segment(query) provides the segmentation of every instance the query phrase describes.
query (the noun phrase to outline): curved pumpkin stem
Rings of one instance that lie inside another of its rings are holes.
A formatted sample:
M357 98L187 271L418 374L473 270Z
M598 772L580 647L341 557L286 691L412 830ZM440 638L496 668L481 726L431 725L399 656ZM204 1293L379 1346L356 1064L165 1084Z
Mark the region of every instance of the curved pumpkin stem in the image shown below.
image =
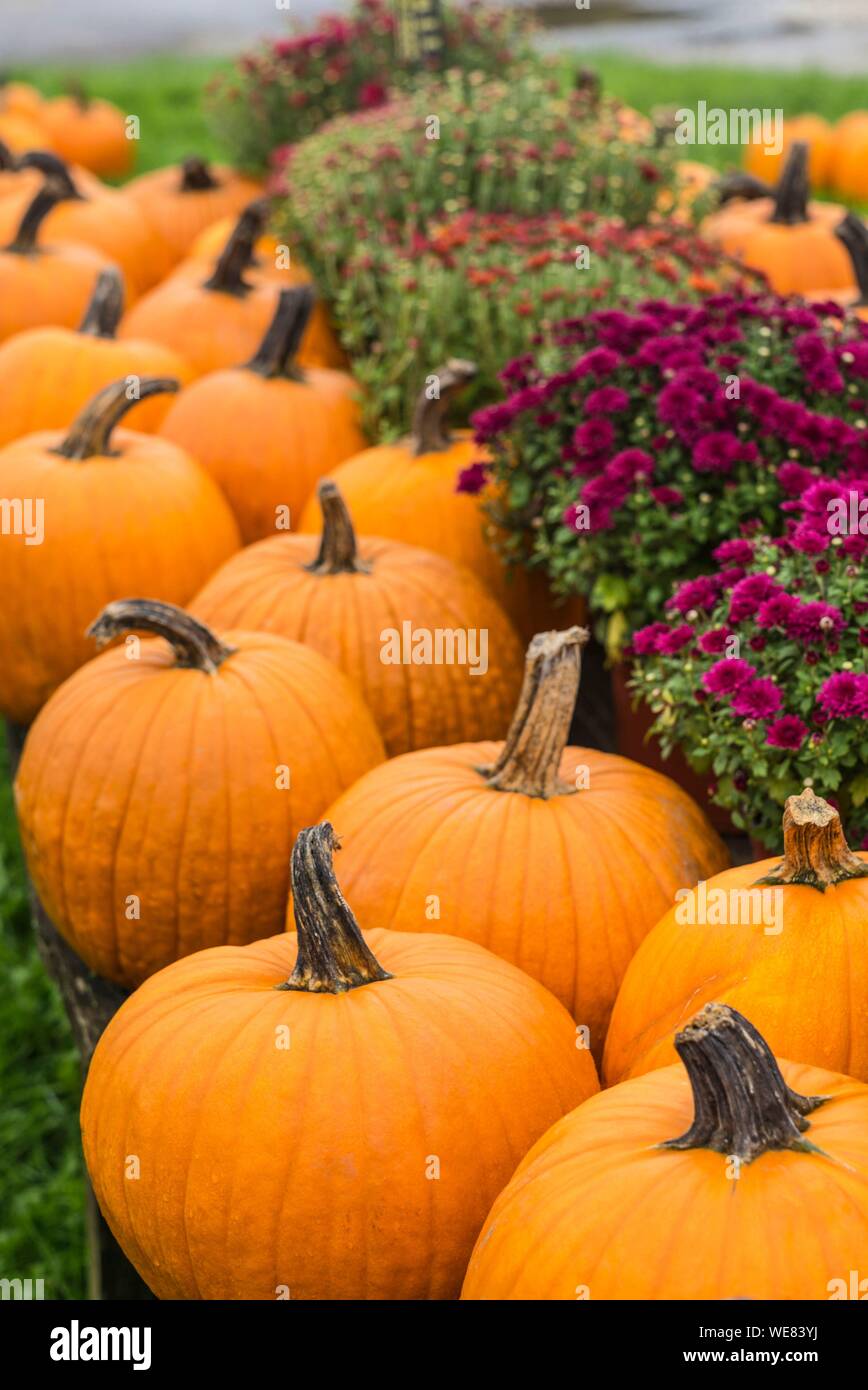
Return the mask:
M181 178L178 190L183 193L213 190L220 187L219 181L215 178L207 161L199 156L192 156L185 159L181 165Z
M122 276L113 266L102 271L98 277L86 311L78 330L81 334L114 340L123 311L124 303L124 288Z
M222 642L209 628L175 605L148 599L126 599L111 602L87 629L86 636L94 638L100 648L125 633L136 631L152 632L168 641L174 650L177 666L214 674L220 666L236 649Z
M582 648L590 638L588 630L575 626L566 630L541 633L533 637L527 649L524 678L517 707L499 758L492 768L477 768L491 788L547 799L554 796L574 794L577 788L561 781L559 775L560 762L566 745L580 683Z
M688 1073L694 1100L694 1120L687 1132L678 1138L663 1142L662 1147L683 1150L703 1147L748 1163L768 1151L785 1149L819 1152L813 1144L801 1137L810 1125L805 1117L825 1102L825 1097L799 1095L787 1086L769 1046L750 1022L730 1006L713 1003L704 1007L675 1038L674 1045Z
M244 273L253 264L255 244L264 229L266 218L266 201L261 199L248 205L241 214L223 249L212 274L205 284L205 288L242 298L254 287L244 279Z
M851 259L859 291L859 300L848 307L868 307L868 226L852 212L848 212L835 229L835 234L845 247Z
M744 171L732 170L713 182L710 189L716 196L721 206L735 199L750 201L773 196L775 190L768 183Z
M286 377L296 380L303 380L304 374L294 361L314 307L316 296L312 286L301 285L281 291L273 318L255 355L245 364L247 369L267 379Z
M810 193L808 170L809 146L805 141L793 142L788 153L783 170L774 191L774 208L770 222L783 225L799 225L809 221L808 205Z
M449 447L450 435L446 423L446 416L455 395L477 376L479 367L473 362L465 359L453 358L432 374L437 382L437 397L429 398L427 385L420 393L414 411L411 436L414 455L444 451Z
M783 818L784 857L780 864L766 876L757 880L758 884L786 885L797 884L811 887L823 892L829 886L852 879L868 876L868 864L852 852L845 838L838 811L807 787L801 794L787 798Z
M17 167L17 163L16 158L7 144L0 139L0 172L9 172L14 171Z
M33 150L20 157L18 168L34 168L48 178L54 179L65 188L65 199L85 200L83 195L77 187L68 166L59 156L49 151Z
M62 182L49 178L37 192L25 211L14 238L5 250L15 254L31 256L39 253L38 236L44 219L55 206L69 197Z
M111 453L111 436L122 417L140 401L158 394L177 392L180 388L180 382L174 378L141 377L137 379L136 395L130 396L130 378L123 378L104 388L86 405L74 422L63 442L53 451L69 459L84 460L95 455L107 455Z
M319 550L316 559L305 568L311 573L324 576L342 573L370 573L370 568L358 555L355 532L347 505L335 483L327 478L318 484L317 494L322 513L323 525Z
M333 870L333 854L340 846L331 824L324 822L300 832L292 851L291 868L293 903L298 941L298 955L292 975L278 989L333 994L345 992L367 984L392 978L380 965L366 944L352 911L341 893Z

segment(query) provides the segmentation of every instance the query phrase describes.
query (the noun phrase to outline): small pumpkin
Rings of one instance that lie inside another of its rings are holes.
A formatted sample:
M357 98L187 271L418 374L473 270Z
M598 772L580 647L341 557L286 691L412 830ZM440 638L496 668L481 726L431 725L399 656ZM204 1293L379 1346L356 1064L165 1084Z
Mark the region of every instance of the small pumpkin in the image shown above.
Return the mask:
M48 430L28 435L0 449L0 497L18 500L21 524L4 537L0 550L0 652L0 712L15 723L28 723L55 688L93 653L84 628L105 604L128 593L149 589L163 599L184 603L239 545L238 530L227 502L205 470L171 442L115 427L136 401L178 389L176 380L141 377L133 395L126 377L105 388L84 408L67 431Z
M868 110L852 111L835 126L833 148L830 164L830 180L836 192L850 201L868 202Z
M430 552L390 540L367 537L358 542L340 490L329 480L321 481L318 491L324 520L321 538L282 534L249 546L213 576L190 606L204 621L279 633L316 647L357 683L374 714L390 756L414 748L462 741L505 731L520 683L521 649L513 627L499 606L471 573Z
M0 111L0 141L14 153L19 155L35 148L53 148L53 142L43 122L24 112L18 111Z
M362 533L387 537L424 547L470 569L481 580L507 612L526 641L541 627L582 621L587 613L580 600L556 608L543 577L517 566L507 566L491 544L498 532L483 510L494 494L491 488L476 496L456 491L459 473L486 455L468 430L451 432L446 421L457 395L477 376L476 363L455 357L434 372L439 394L432 396L427 385L418 396L410 437L363 450L331 473ZM302 515L300 529L307 533L318 531L321 521L317 499L312 496Z
M49 180L40 189L26 208L14 236L0 251L0 342L18 332L43 325L75 326L84 315L100 273L112 264L106 257L90 247L74 242L46 243L41 234L41 226L48 214L64 196L63 185Z
M20 81L9 80L0 83L0 113L7 114L12 113L26 116L39 124L44 104L43 99L38 89L31 84Z
M321 368L300 368L295 359L315 305L315 296L308 286L281 291L274 317L255 355L244 365L207 374L177 397L160 433L186 449L206 467L229 499L245 544L273 535L285 517L284 530L297 518L319 478L363 446L354 381L345 374Z
M846 211L841 205L810 200L807 170L808 146L798 140L790 147L782 173L771 199L734 200L704 220L701 229L704 236L728 254L740 257L746 265L765 274L774 290L781 294L805 293L817 288L848 289L853 285L853 273L849 258L833 232Z
M39 430L60 429L99 391L122 377L172 377L184 384L192 379L192 370L177 354L160 344L131 339L120 342L115 337L123 306L124 285L119 271L113 268L100 273L84 318L78 328L52 327L36 328L13 336L0 346L0 446ZM138 402L131 401L126 426L148 434L157 431L168 410L171 397L160 393Z
M227 167L212 165L199 157L189 157L180 165L148 172L125 184L124 194L133 201L162 240L167 270L187 256L198 234L220 218L239 215L246 205L262 193L261 186Z
M24 154L17 156L0 141L0 206L8 198L25 193L31 198L38 192L45 180L46 176L61 166L74 181L77 189L90 197L106 192L108 187L82 167L61 163L53 153L43 149L29 150Z
M463 1300L822 1300L844 1296L851 1270L862 1269L868 1243L868 1087L844 1075L787 1061L778 1064L766 1041L744 1016L732 1009L712 1003L690 1020L674 1042L681 1063L599 1093L553 1127L526 1157L488 1215L470 1261L462 1293Z
M327 815L346 844L339 875L342 889L354 902L363 930L377 921L393 930L445 931L477 942L518 966L545 985L589 1031L591 1049L599 1058L616 992L633 953L681 882L715 871L729 861L723 845L693 802L668 779L623 758L566 745L579 683L583 629L538 634L529 646L522 692L505 743L469 743L414 752L375 768L332 805ZM436 918L429 913L433 894L437 904Z
M135 141L127 136L127 119L117 106L103 99L90 97L79 87L74 93L57 97L42 104L40 119L56 152L64 159L81 165L102 177L118 177L128 174L133 164Z
M766 860L727 870L684 894L647 936L628 968L615 1005L605 1051L605 1074L610 1083L671 1063L671 1036L703 1002L718 999L751 1014L775 1051L794 1060L868 1080L868 958L863 948L868 902L868 857L851 853L844 837L838 812L810 789L787 800L783 818L784 860Z
M364 939L335 882L330 858L337 844L329 824L301 831L291 855L297 931L247 946L226 946L191 956L153 977L122 1006L99 1041L89 1071L80 1114L85 1158L100 1207L120 1245L158 1298L189 1300L443 1300L456 1298L476 1234L491 1201L529 1147L549 1125L598 1089L589 1054L575 1048L572 1023L556 1001L526 976L477 946L446 936L414 936L375 929ZM131 1152L140 1159L138 1181L128 1182L123 1165Z
M789 118L784 122L782 148L779 152L770 151L761 141L748 143L745 149L744 166L749 173L770 183L775 183L779 178L789 152L795 142L804 142L808 148L808 173L811 184L815 187L824 188L830 185L833 159L837 134L826 119L813 112Z
M171 962L203 947L248 941L281 929L289 885L288 856L293 837L340 789L384 757L372 718L350 683L316 652L272 635L241 632L216 635L172 605L132 599L109 604L88 631L101 644L128 633L154 632L163 640L126 643L89 662L56 692L29 731L16 781L16 803L28 867L50 919L87 964L104 978L132 988Z

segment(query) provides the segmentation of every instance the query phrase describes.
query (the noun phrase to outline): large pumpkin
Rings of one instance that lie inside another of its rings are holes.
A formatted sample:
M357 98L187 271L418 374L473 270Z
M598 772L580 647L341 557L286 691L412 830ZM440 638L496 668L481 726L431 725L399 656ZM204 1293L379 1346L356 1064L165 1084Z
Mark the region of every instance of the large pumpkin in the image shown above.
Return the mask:
M143 378L116 382L98 394L67 431L43 431L26 436L0 449L0 496L20 503L18 522L0 544L0 712L15 722L28 723L53 690L93 653L84 631L95 613L113 599L145 589L168 601L186 602L204 581L239 545L237 526L224 498L208 474L182 450L165 440L114 427L135 401L178 389L173 379Z
M224 633L219 638L177 607L146 600L124 600L108 605L89 631L101 644L125 633L154 632L166 641L129 641L83 666L50 700L28 734L16 782L16 802L29 871L52 922L97 974L131 988L177 958L207 946L246 942L281 929L289 886L288 859L293 837L340 789L384 757L372 718L350 683L317 653L279 637L245 632Z
M774 290L781 294L804 293L818 288L845 289L853 285L853 272L848 256L833 232L846 211L841 205L811 200L807 173L808 147L804 142L795 142L789 150L784 168L771 198L756 198L745 201L734 200L702 222L703 236L728 254L740 257L746 265L765 274Z
M507 610L525 641L542 627L581 621L586 613L580 600L556 609L543 578L518 566L507 567L492 545L497 530L485 515L484 507L491 499L491 489L479 496L456 492L459 473L485 456L469 431L450 432L446 418L457 394L477 375L476 364L463 359L452 359L431 375L436 391L427 386L419 393L410 438L365 449L332 473L361 532L401 540L409 544L422 546L472 570ZM311 498L301 518L301 531L319 531L321 520L316 497Z
M733 1005L754 1018L775 1051L797 1061L868 1079L868 953L864 950L868 900L868 857L851 853L844 838L838 812L808 789L787 801L784 816L784 860L767 860L729 870L685 893L646 938L629 967L615 1005L605 1051L605 1072L610 1083L666 1065L672 1060L671 1037L697 1007L714 998Z
M357 682L375 716L390 756L411 749L504 733L521 681L521 647L512 625L492 597L469 571L457 568L439 555L394 541L365 537L358 544L344 500L333 483L326 479L318 486L324 521L321 538L288 534L255 543L221 568L193 602L190 609L207 622L281 633L317 648Z
M238 216L247 203L261 195L261 186L227 167L211 165L197 157L190 157L181 164L143 174L125 185L124 195L131 198L162 240L167 269L185 258L200 233L218 219L232 215Z
M674 1043L682 1063L601 1092L553 1127L526 1157L485 1221L467 1272L462 1297L468 1300L824 1300L847 1297L852 1271L863 1271L868 1239L868 1087L844 1075L786 1061L778 1065L766 1042L744 1016L721 1005L710 1005L689 1022Z
M256 353L245 364L205 375L178 397L164 422L162 433L194 455L218 482L231 504L245 544L274 534L276 529L294 526L317 481L364 445L355 397L358 389L350 376L329 369L301 368L295 359L315 305L314 293L306 286L281 291L273 319Z
M784 122L783 131L782 150L776 153L770 150L761 142L750 143L745 147L744 168L754 176L774 184L779 177L789 151L795 142L804 142L808 148L808 171L811 184L822 189L831 183L832 164L836 141L829 123L823 117L813 113L808 113L789 118Z
M833 148L830 161L830 179L836 192L849 200L861 202L868 201L868 111L863 110L850 113L835 126Z
M335 882L330 860L336 839L327 823L301 832L291 856L298 933L199 953L152 978L119 1010L100 1040L90 1067L81 1111L85 1158L100 1206L124 1252L161 1299L423 1300L456 1299L476 1235L491 1201L529 1147L549 1125L598 1089L590 1054L575 1047L572 1022L558 1003L532 980L479 947L447 936L414 936L375 929L364 939ZM137 1157L136 1181L130 1181L129 1155Z
M131 339L118 341L115 335L123 305L123 281L115 268L101 272L84 318L77 329L58 327L35 328L9 338L0 347L0 446L38 430L63 428L96 393L121 377L172 377L185 384L192 378L192 371L185 361L164 345ZM146 433L157 431L169 407L170 396L159 393L137 403L132 400L126 418L127 426Z
M47 243L41 235L41 226L46 216L65 195L62 184L50 180L41 187L27 207L13 237L0 251L0 341L26 329L50 324L74 327L85 313L99 274L113 263L89 246L71 242Z
M524 687L505 743L468 743L410 753L373 770L332 805L328 814L347 847L338 872L343 890L353 900L363 929L376 922L403 931L444 931L474 940L521 967L549 988L589 1031L591 1049L600 1057L612 1003L633 952L681 885L728 863L725 848L694 803L669 779L622 758L566 745L579 683L581 646L588 633L575 629L537 635L528 649Z
M91 99L80 89L73 95L61 96L43 103L39 115L54 149L63 159L75 162L104 177L117 177L127 174L132 167L136 141L127 135L127 117L113 104L102 99Z

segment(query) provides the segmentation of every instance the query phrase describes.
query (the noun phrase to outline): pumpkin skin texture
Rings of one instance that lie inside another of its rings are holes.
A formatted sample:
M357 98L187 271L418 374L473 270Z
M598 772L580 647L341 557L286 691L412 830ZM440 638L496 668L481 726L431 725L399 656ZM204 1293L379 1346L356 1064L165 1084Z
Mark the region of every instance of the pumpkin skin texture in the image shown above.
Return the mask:
M163 246L165 271L178 264L189 252L198 235L217 220L227 216L238 216L247 204L261 195L262 186L224 166L213 166L194 156L178 166L148 172L127 183L123 194L131 199L156 232Z
M307 286L281 291L274 317L259 348L247 364L206 375L177 397L160 431L199 460L223 490L237 519L244 544L274 535L282 509L288 508L290 521L297 519L317 480L363 446L355 384L350 376L326 369L300 368L294 360L314 307L314 295Z
M53 142L41 120L37 121L32 116L20 111L0 111L0 141L15 154L23 154L35 148L53 148Z
M785 857L780 866L772 859L732 869L708 881L706 890L745 890L761 884L779 891L781 931L775 931L774 899L768 899L767 923L741 924L740 899L705 898L707 903L724 902L723 921L681 925L678 914L717 917L717 908L702 910L702 898L672 907L643 942L628 969L615 1004L605 1050L604 1071L609 1084L671 1063L671 1037L696 1008L714 997L752 1016L775 1051L801 1062L868 1080L868 962L863 946L868 903L868 857L849 853L837 813L809 790L787 801L784 822ZM842 877L818 889L802 842L820 847L812 852L837 863Z
M470 1262L462 1294L464 1300L575 1300L577 1296L600 1300L828 1300L863 1263L868 1233L868 1086L839 1074L782 1060L779 1068L754 1029L734 1011L715 1004L704 1010L679 1036L677 1047L688 1071L674 1065L599 1093L553 1127L527 1156L491 1210ZM706 1078L711 1089L700 1101L710 1120L721 1121L716 1136L697 1111L696 1087ZM739 1086L738 1064L749 1080Z
M89 99L82 94L62 96L43 103L40 117L54 148L63 159L76 162L102 177L117 177L127 174L133 166L135 142L126 136L125 116L116 106L102 99Z
M794 142L801 141L808 145L808 172L811 184L822 189L830 184L834 142L831 126L823 117L810 112L787 120L784 125L783 147L780 153L767 152L762 143L748 144L745 150L744 167L751 175L770 183L776 182L780 176L788 153Z
M861 202L868 201L868 111L856 111L841 120L835 128L834 146L830 163L830 179L837 193L846 199Z
M162 641L143 641L135 660L119 647L91 661L65 683L41 713L29 732L16 783L16 800L28 864L41 899L59 931L97 974L130 988L174 960L207 946L244 942L282 926L289 883L289 851L295 834L341 787L382 758L384 750L369 713L349 683L315 652L264 633L227 633L220 641L178 609L147 601L127 600L108 606L90 631L101 642L133 629L169 635L178 656ZM129 921L126 901L131 893L140 900L139 916ZM281 766L290 769L289 787L277 785Z
M809 302L816 304L831 302L842 309L841 320L849 313L860 319L868 318L868 227L856 214L848 213L835 228L835 234L846 250L851 259L856 285L855 289L842 291L828 288L817 290L806 296Z
M282 534L248 547L215 574L191 604L191 611L208 623L276 632L313 646L342 669L358 685L377 722L389 756L420 747L465 741L490 730L506 730L520 682L521 646L508 618L474 576L432 553L397 542L368 537L357 542L346 507L334 484L325 479L318 487L325 518L322 538ZM406 631L487 630L487 670L473 676L470 664L401 661L383 661L388 631L400 637Z
M620 757L566 745L579 678L580 650L585 631L540 634L529 647L525 685L506 745L486 742L428 749L398 757L367 774L328 809L328 817L346 845L337 868L341 887L354 904L363 931L377 920L398 931L445 931L477 942L526 971L549 989L589 1031L594 1057L600 1057L612 1004L632 954L680 885L727 862L726 850L694 803L669 779ZM439 918L429 920L430 895L437 895ZM575 791L578 768L586 769L585 785Z
M86 1158L100 1206L127 1255L160 1299L273 1299L288 1289L292 1300L455 1299L485 1210L519 1160L547 1125L598 1088L589 1055L575 1048L573 1024L555 1000L527 977L474 945L445 936L413 936L374 929L364 942L346 904L332 909L330 894L310 895L303 883L312 840L331 828L321 825L300 834L292 859L297 898L321 920L329 959L305 958L309 917L302 916L295 932L243 947L228 946L196 954L153 977L117 1012L95 1050L82 1102L82 1134ZM141 1179L133 1185L124 1179L124 1153L141 1156ZM429 1180L435 1158L444 1180ZM291 1047L274 1045L288 1028Z
M0 346L0 446L39 430L60 429L99 391L121 377L171 377L186 385L192 378L192 370L184 360L163 345L130 339L119 343L114 335L123 305L123 284L119 272L112 269L101 272L85 317L77 329L45 327L14 335ZM126 417L128 427L144 433L156 433L169 408L171 396L155 395L133 404Z
M5 598L0 608L0 644L5 655L0 667L0 710L10 720L27 724L54 689L93 653L84 631L96 612L113 599L147 588L167 601L184 602L239 545L240 538L228 504L206 472L186 454L167 441L114 427L128 406L125 378L101 392L81 413L69 431L43 431L26 436L0 450L0 496L42 499L44 519L42 543L28 544L26 534L9 534L0 548L0 583ZM141 378L141 399L178 388L172 379Z
M387 537L428 549L470 569L487 587L514 622L524 641L543 627L581 622L587 616L584 602L577 600L556 608L543 578L517 566L508 568L484 536L495 529L481 508L493 495L489 488L481 497L455 491L460 472L485 456L468 431L448 432L444 417L457 392L477 375L476 365L463 359L453 359L435 373L439 381L440 397L431 401L423 390L417 404L413 429L409 439L364 449L329 473L341 491L361 533ZM301 516L300 530L305 533L319 532L322 516L315 496L311 496Z

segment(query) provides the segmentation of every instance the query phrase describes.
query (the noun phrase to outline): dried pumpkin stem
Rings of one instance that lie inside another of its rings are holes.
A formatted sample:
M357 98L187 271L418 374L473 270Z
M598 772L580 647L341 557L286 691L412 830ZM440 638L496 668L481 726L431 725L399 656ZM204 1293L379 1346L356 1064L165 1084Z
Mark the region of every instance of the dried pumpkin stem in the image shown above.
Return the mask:
M0 141L0 172L7 172L14 171L17 167L16 158L9 147L5 142Z
M434 383L425 387L417 399L413 417L411 438L414 455L443 451L449 447L450 435L446 422L446 416L455 396L478 375L478 366L473 362L465 359L453 358L433 373ZM428 395L433 385L437 394L432 397Z
M131 377L121 379L104 388L83 409L74 422L64 440L54 452L69 459L84 460L96 455L104 456L111 453L111 435L123 416L140 401L158 394L178 392L180 384L176 378Z
M712 190L721 206L735 199L752 201L773 196L774 191L771 185L753 175L742 171L734 170L724 175L712 184Z
M256 200L244 209L226 243L211 276L205 283L205 288L241 298L247 295L253 287L243 276L253 263L255 245L264 228L266 217L266 206L264 200Z
M852 212L848 212L835 229L835 234L845 247L850 257L859 291L859 299L849 307L868 307L868 226Z
M367 984L392 978L380 965L366 944L353 914L338 886L333 867L333 854L340 846L331 824L324 822L300 832L293 848L291 864L293 902L298 942L298 955L292 975L278 989L335 994L345 992Z
M868 864L852 852L845 838L838 811L807 787L801 794L787 798L783 818L784 857L780 864L766 876L758 880L758 884L782 885L797 884L811 887L823 892L828 886L849 880L868 876Z
M84 201L84 196L77 187L68 165L60 157L49 151L35 150L25 153L19 160L18 168L32 168L62 185L66 191L64 196L66 200L75 200Z
M358 556L356 536L348 508L336 484L326 478L318 484L317 494L322 513L323 525L319 549L315 560L305 568L311 573L324 576L342 573L369 573L371 568Z
M69 196L62 182L49 178L39 189L25 211L12 242L5 249L9 252L21 255L36 255L40 250L37 240L44 219L55 206Z
M303 373L294 361L314 307L316 296L312 286L302 285L281 291L273 318L257 351L245 367L266 379L285 377L297 380L303 379Z
M183 161L181 167L181 179L179 187L179 191L184 193L217 189L220 185L212 173L207 161L201 157L191 156Z
M566 630L541 633L533 637L527 650L523 683L517 707L500 756L492 767L478 769L491 788L542 798L575 793L576 788L559 780L559 767L567 741L581 678L581 650L590 637L586 629L574 627Z
M86 311L78 330L82 334L99 338L114 339L123 312L124 302L124 289L122 276L114 267L108 267L100 273Z
M810 191L808 172L808 162L809 148L807 142L799 141L793 143L788 153L783 170L774 191L774 210L770 219L772 223L787 225L798 225L809 221L808 206Z
M98 646L102 647L119 636L134 631L147 631L164 638L172 646L178 666L214 674L220 666L236 649L222 642L209 628L175 605L148 599L124 599L110 603L88 629L86 635L96 640Z
M825 1102L826 1097L800 1095L787 1087L777 1063L765 1040L747 1019L727 1005L709 1004L675 1037L675 1047L687 1071L693 1092L694 1120L683 1136L664 1142L661 1147L683 1150L703 1147L748 1163L768 1151L786 1149L817 1152L816 1147L802 1137L809 1126L806 1116Z

